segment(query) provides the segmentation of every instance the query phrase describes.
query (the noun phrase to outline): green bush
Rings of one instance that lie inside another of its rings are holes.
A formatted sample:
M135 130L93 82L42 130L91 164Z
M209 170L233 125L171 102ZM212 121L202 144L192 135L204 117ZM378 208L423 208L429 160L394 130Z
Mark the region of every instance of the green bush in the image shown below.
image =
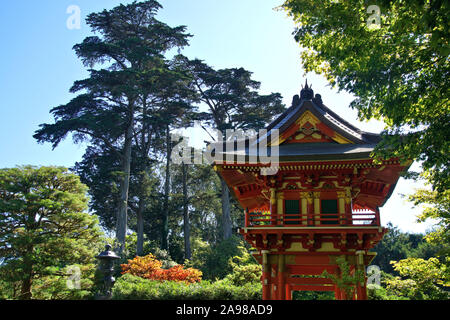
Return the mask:
M228 280L220 280L215 282L203 281L193 284L187 284L180 282L164 281L162 282L143 279L129 274L125 274L117 280L113 288L113 299L120 300L257 300L261 299L261 284L257 283L249 283L242 286L235 286Z
M368 298L370 300L409 300L408 298L404 297L396 296L389 293L386 289L386 288L376 285L372 284L368 284L367 286Z
M242 286L249 283L255 284L260 283L262 274L261 265L254 264L242 265L237 265L237 264L233 266L233 272L226 276L224 280L228 280L231 283L236 286Z
M224 240L213 246L211 246L204 242L200 241L193 242L193 252L192 259L186 263L186 266L195 268L201 270L203 274L203 279L211 280L222 279L232 272L236 261L240 265L255 264L255 260L249 252L243 240L237 236L232 236L231 238Z

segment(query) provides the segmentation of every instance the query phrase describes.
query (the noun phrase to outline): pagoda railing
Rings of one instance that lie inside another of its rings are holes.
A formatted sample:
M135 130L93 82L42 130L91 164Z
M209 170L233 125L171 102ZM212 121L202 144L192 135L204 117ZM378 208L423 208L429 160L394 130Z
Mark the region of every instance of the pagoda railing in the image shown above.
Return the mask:
M352 226L380 226L380 221L379 212L367 211L353 211L350 213L340 214L342 213L331 214L327 213L302 215L304 214L283 214L271 215L270 212L245 212L245 227L278 227L282 226L295 227L321 227Z

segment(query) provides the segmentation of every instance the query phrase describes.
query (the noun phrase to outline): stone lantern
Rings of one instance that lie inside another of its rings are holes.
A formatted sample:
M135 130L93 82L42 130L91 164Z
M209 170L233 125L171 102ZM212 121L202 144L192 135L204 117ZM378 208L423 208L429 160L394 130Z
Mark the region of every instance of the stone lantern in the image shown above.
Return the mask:
M100 292L97 298L100 299L110 299L112 294L111 290L114 284L115 280L113 276L114 268L114 261L121 258L112 251L110 245L105 245L105 250L95 257L99 260L99 267L98 269L100 273L100 278L102 281L100 284Z

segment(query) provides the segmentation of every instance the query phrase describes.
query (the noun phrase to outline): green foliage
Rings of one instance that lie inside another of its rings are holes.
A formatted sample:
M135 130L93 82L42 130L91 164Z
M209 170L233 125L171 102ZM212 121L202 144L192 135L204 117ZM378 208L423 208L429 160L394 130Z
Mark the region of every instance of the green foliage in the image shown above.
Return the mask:
M76 265L76 264L68 267L60 268L55 268L55 275L39 278L34 281L32 291L33 295L33 299L44 300L79 300L92 299L95 288L95 273L97 270L97 264ZM75 272L75 268L79 268L80 272L80 278L78 283L75 282L79 280L71 280ZM73 287L69 287L67 283L68 281L72 281L72 285L76 285L80 288Z
M211 246L205 243L200 243L201 245L196 248L194 247L192 259L189 263L189 265L202 271L204 279L214 280L215 279L221 279L233 272L233 266L237 263L232 260L239 260L239 265L244 265L254 263L254 259L248 252L244 244L242 239L236 236L232 236L231 238L221 241L216 245Z
M257 300L261 299L261 284L255 284L251 283L240 286L234 286L231 282L224 280L220 280L215 282L205 281L205 280L198 283L190 284L186 284L181 282L165 281L164 282L147 280L127 274L125 274L117 280L113 288L113 299L124 300Z
M345 256L339 256L336 260L339 270L339 275L330 274L326 270L322 273L322 277L330 279L337 287L344 291L347 299L351 299L354 293L356 284L364 282L364 272L358 269L353 271L353 273L350 272L350 265L346 260Z
M393 277L386 281L387 286L387 290L392 292L398 296L414 300L449 299L450 295L449 289L450 285L450 271L448 267L450 261L447 257L446 263L440 263L438 259L432 258L427 260L414 258L409 258L395 262L393 260L394 269L400 274L402 278L398 277Z
M81 183L78 176L68 172L66 168L58 167L38 167L27 166L8 169L0 169L0 280L11 283L14 294L11 298L31 298L32 292L36 291L37 296L55 296L55 287L60 286L69 275L65 272L70 265L83 265L82 281L88 282L92 274L92 266L95 262L95 256L99 251L101 244L101 232L98 225L98 218L86 213L87 207L86 186ZM62 297L85 295L80 292L70 294L66 291L57 296ZM14 290L17 282L21 284L20 293ZM90 286L85 284L83 291Z
M398 296L394 295L391 293L385 288L384 287L372 284L367 285L368 300L410 300L406 297Z
M255 260L246 249L241 247L242 252L242 256L236 256L229 259L229 263L232 268L232 273L228 274L224 279L224 280L229 282L236 286L243 286L250 283L257 284L261 282L262 268L260 264L255 264Z
M237 128L258 130L265 127L275 115L282 113L286 108L282 103L282 96L278 93L272 93L268 95L259 95L257 91L260 87L261 83L252 79L252 72L248 71L243 68L232 68L216 70L211 67L202 61L197 59L191 60L183 59L185 66L190 72L194 79L193 86L199 93L200 99L208 108L208 112L201 114L201 119L206 124L216 129L225 134L226 129L237 129Z
M435 219L437 223L435 230L427 234L425 238L430 244L439 245L443 245L443 249L439 253L447 257L450 253L450 249L448 245L450 242L450 189L440 192L421 189L407 199L417 205L425 205L422 212L418 217L418 222L423 222L429 219Z
M137 238L137 234L134 232L127 235L122 257L121 258L120 263L125 263L129 259L133 259L136 255ZM142 256L155 252L160 250L157 245L156 241L148 241L145 236L143 247L143 252ZM119 244L116 238L109 238L107 242L110 244L112 248L117 248ZM167 255L166 251L163 255Z
M214 244L221 240L219 222L221 218L220 180L218 176L214 171L211 165L208 164L204 165L187 165L187 199L189 211L190 230L192 242L192 246L195 246L195 239L199 239ZM182 167L179 165L173 165L171 193L170 197L171 203L171 215L170 226L173 234L180 237L183 232L183 226L181 222L183 202L183 194ZM171 243L174 244L172 239Z
M380 300L399 300L422 299L440 299L445 298L446 284L446 280L448 284L448 259L442 256L439 260L433 256L444 251L445 246L439 243L435 244L425 241L426 236L411 234L400 232L397 227L389 226L390 231L378 245L373 249L378 253L372 264L377 265L383 270L381 273L381 282L382 286L371 285L368 287L369 299Z
M250 264L246 265L235 265L231 274L229 274L224 278L234 285L239 286L243 286L246 284L251 283L255 284L260 283L261 279L260 280L262 273L261 266L257 264Z
M372 262L373 265L379 266L382 271L389 273L396 273L391 263L390 262L404 259L411 257L427 259L434 256L440 252L442 252L445 246L439 243L430 243L425 240L426 236L419 234L414 234L402 232L399 228L389 223L387 226L388 232L383 238L372 250L377 253L377 254Z

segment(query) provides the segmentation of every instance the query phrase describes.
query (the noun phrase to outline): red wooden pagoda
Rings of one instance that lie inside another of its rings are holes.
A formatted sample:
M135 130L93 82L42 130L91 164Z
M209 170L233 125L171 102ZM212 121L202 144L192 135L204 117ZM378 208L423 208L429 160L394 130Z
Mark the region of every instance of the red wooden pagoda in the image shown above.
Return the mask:
M263 299L290 300L294 291L335 291L335 299L366 299L366 281L356 284L353 297L346 297L345 291L336 286L329 278L321 276L325 270L329 273L339 275L340 271L336 261L337 257L345 257L353 273L357 270L365 270L376 254L369 251L383 236L387 230L380 225L379 209L391 195L401 172L408 169L410 163L401 163L396 159L375 163L370 154L380 139L379 135L361 131L340 117L322 103L321 97L306 84L299 95L294 96L292 106L267 127L267 136L278 130L279 161L276 165L277 173L273 175L261 175L261 168L269 165L257 161L253 163L237 163L226 159L225 154L214 162L215 168L226 182L230 190L245 210L245 226L239 231L258 252L254 255L262 265ZM244 150L238 150L235 143L233 153L244 151L248 157L249 143Z

